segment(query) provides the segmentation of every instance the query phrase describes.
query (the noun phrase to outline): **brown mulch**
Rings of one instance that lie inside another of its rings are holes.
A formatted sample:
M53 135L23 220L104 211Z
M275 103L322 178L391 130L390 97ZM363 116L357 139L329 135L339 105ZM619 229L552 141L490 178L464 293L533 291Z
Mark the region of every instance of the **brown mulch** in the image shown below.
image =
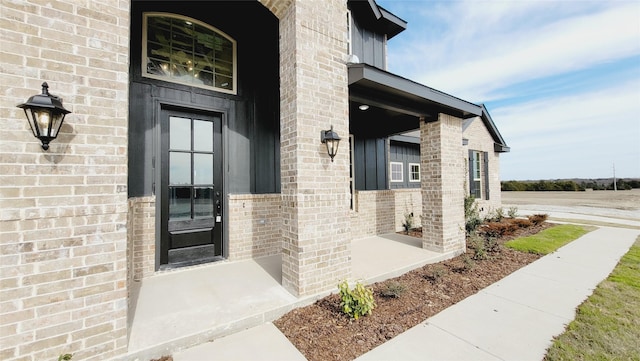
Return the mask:
M468 248L466 253L453 259L435 264L430 264L393 279L371 285L374 291L376 306L371 315L362 317L356 321L341 312L339 294L333 294L317 301L311 305L293 310L273 322L309 361L342 360L352 360L439 312L503 278L518 269L538 259L539 255L518 252L501 246L499 251L491 254L488 260L473 260L474 251ZM536 233L553 225L545 222L531 227L519 229L512 234L498 239L500 245L511 239ZM382 296L382 291L387 290L390 282L398 282L406 288L398 298ZM421 230L413 230L409 235L421 237Z

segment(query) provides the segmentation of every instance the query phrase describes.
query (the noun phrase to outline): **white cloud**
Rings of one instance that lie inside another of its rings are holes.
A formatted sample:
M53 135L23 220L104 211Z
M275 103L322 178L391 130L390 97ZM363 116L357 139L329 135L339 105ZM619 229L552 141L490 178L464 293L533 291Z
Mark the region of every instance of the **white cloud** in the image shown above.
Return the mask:
M640 57L640 1L474 1L436 2L393 0L377 0L400 17L407 16L408 30L389 42L389 70L424 84L476 103L488 103L491 114L512 152L501 155L501 179L542 179L572 177L601 177L609 175L614 162L622 177L640 177L640 64L634 67L629 60ZM607 74L614 67L601 65L625 62L626 67ZM527 81L532 87L523 87Z
M442 12L446 30L443 36L423 41L420 47L402 50L398 58L404 61L414 62L411 77L419 82L475 102L486 102L494 98L493 92L501 88L524 81L586 68L610 61L640 54L640 5L636 2L606 2L610 5L603 11L585 14L570 14L572 17L549 19L549 11L557 10L564 14L568 3L573 9L580 8L574 3L560 2L561 7L554 2L534 1L518 2L460 2ZM411 58L409 50L422 60Z
M618 163L620 176L637 177L640 173L640 83L636 80L587 93L569 95L552 99L543 99L496 109L492 114L493 118L512 151L501 158L502 179L537 179L571 177L599 177L608 174L613 163Z

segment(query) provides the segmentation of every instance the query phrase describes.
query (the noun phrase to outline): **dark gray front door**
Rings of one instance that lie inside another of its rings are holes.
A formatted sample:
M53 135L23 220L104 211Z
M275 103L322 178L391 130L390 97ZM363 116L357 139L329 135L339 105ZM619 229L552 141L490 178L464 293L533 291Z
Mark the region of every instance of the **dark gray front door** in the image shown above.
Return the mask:
M222 113L204 113L167 109L161 111L161 144L162 148L161 171L161 265L178 266L189 265L213 261L222 257L222 160L221 131Z

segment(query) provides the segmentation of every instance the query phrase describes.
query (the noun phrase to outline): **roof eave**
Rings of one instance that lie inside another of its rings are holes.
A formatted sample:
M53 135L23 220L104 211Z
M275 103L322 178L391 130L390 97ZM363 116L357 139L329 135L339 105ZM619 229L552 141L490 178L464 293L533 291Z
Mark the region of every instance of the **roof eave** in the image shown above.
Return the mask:
M511 147L508 147L504 139L497 128L484 104L481 105L482 111L481 118L487 129L493 138L495 143L494 146L494 151L499 152L509 152Z
M412 100L428 108L433 107L437 108L438 112L455 116L464 119L482 115L482 108L478 105L463 100L442 92L367 64L359 63L361 64L349 64L348 69L349 87L361 86L361 88L374 89L390 95L398 96L408 100ZM416 115L425 116L426 121L430 121L428 117L434 115L428 113L425 108L425 113ZM437 120L432 117L431 120Z

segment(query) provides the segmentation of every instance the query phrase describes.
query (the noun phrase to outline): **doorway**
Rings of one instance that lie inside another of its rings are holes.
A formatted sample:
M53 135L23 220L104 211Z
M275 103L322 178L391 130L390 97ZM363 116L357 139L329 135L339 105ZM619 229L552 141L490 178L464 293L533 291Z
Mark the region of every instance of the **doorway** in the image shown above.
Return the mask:
M178 109L161 109L160 118L161 139L160 210L161 216L160 262L161 268L170 268L198 264L223 259L222 228L223 224L222 149L221 133L223 113Z

